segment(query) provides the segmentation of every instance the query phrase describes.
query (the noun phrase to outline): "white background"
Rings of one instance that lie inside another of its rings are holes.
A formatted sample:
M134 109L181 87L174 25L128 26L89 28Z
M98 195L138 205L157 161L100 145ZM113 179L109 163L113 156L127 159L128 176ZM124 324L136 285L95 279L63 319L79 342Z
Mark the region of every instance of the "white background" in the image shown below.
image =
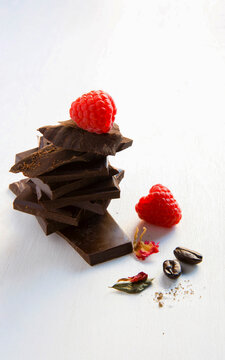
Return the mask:
M194 360L208 359L221 360L225 358L224 326L225 280L224 258L225 250L225 124L225 5L223 1L207 0L104 1L100 0L22 1L0 0L0 27L1 49L0 64L1 160L0 229L0 358L5 360L140 359ZM7 173L14 162L14 154L36 146L36 128L67 119L70 103L83 93L94 89L102 89L112 94L118 109L117 121L123 134L134 139L133 147L111 159L112 164L127 170L121 186L121 199L112 201L109 211L131 239L139 222L134 207L139 198L147 193L152 185L160 183L170 188L182 208L183 218L179 225L170 231L152 226L148 227L147 239L160 241L160 253L153 255L143 263L129 255L91 268L63 239L55 235L45 236L34 217L12 210L13 195L7 190L8 184L21 177ZM195 294L182 296L174 302L168 295L161 309L153 300L155 292L172 288L177 285L162 274L162 261L173 256L172 250L180 244L204 253L204 262L194 269L188 268L179 280L186 289L188 279ZM156 279L153 286L137 296L122 294L109 288L118 278L133 275L143 270Z

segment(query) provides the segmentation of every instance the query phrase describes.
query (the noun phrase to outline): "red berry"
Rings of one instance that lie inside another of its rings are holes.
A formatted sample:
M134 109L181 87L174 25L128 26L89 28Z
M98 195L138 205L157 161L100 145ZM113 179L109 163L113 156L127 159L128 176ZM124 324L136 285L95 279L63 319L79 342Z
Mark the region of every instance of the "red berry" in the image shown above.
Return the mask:
M70 109L70 116L76 123L79 127L85 130L99 134L109 132L113 125L113 124L117 110L114 102L111 96L102 90L92 91L88 93L83 95L73 102Z
M139 217L149 223L160 226L167 227L171 227L176 224L181 220L182 215L181 210L177 202L174 198L172 194L169 189L162 185L158 184L153 186L150 190L148 195L141 198L135 208L137 212Z

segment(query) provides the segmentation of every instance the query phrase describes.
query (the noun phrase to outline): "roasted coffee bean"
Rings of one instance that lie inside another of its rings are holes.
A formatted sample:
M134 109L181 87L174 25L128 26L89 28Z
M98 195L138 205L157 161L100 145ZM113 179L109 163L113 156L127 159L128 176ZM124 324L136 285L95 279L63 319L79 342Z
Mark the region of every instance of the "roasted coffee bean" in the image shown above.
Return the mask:
M165 260L163 263L163 270L166 276L172 279L174 279L178 278L181 274L182 270L181 271L181 266L179 262L180 261L174 260Z
M191 264L193 265L197 264L201 262L203 258L201 254L195 251L187 249L187 248L182 247L178 247L174 250L174 254L177 259L185 263Z

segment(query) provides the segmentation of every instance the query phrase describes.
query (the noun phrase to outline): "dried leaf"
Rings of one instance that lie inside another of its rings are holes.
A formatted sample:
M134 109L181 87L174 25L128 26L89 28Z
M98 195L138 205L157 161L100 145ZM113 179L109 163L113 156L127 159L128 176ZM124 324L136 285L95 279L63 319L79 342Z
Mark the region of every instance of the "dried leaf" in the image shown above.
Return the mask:
M134 294L142 292L144 290L152 284L153 279L146 279L145 281L133 282L120 282L113 285L112 288L113 288L117 290L131 294Z

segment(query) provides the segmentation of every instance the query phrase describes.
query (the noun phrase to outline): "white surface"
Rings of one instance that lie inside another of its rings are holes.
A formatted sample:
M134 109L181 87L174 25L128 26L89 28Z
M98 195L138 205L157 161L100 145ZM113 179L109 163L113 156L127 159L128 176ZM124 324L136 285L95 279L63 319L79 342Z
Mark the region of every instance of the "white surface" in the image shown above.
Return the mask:
M1 190L0 214L1 218L0 271L0 358L6 360L25 360L154 359L182 360L208 359L221 360L225 358L224 328L225 318L224 306L225 292L224 258L225 230L225 130L224 121L225 73L224 69L225 41L225 6L223 1L204 0L112 1L66 1L0 1L1 73L1 94L0 98L1 124ZM160 253L152 256L145 262L138 262L131 255L93 267L88 266L65 241L55 235L45 237L34 217L12 210L13 195L7 190L8 184L21 177L7 173L14 160L14 154L36 145L36 128L68 118L68 110L71 102L81 94L92 89L104 89L112 95L118 107L117 121L123 134L134 139L134 146L112 159L112 163L127 170L121 186L121 199L112 201L109 211L131 238L139 221L134 209L136 202L154 183L161 183L169 187L179 202L183 212L182 222L171 231L150 227L148 234L152 240L160 241ZM183 275L180 281L189 280L195 293L177 301L165 301L165 305L161 310L153 300L155 292L175 286L162 275L162 260L172 257L172 250L180 244L203 252L204 262L195 269ZM154 286L137 296L125 295L108 288L120 277L133 275L142 270L155 278Z

